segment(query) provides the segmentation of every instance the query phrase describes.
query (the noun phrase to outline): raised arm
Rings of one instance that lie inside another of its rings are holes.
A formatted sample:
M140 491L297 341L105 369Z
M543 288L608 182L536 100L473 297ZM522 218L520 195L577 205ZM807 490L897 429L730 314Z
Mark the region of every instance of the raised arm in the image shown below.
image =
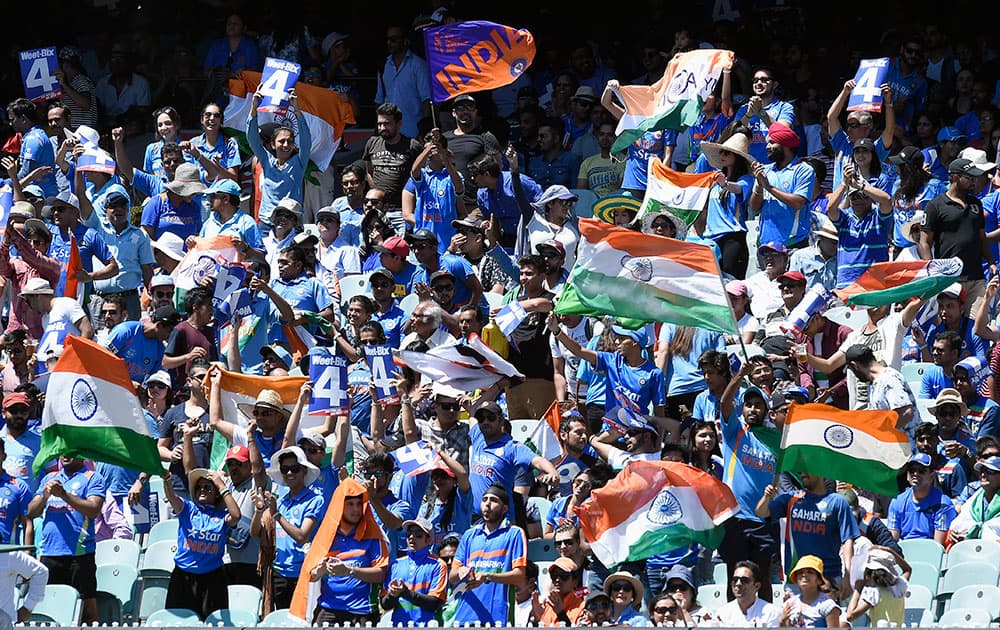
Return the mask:
M620 120L625 115L625 109L613 101L614 94L613 90L617 89L621 86L617 80L613 79L608 81L600 97L600 103L616 120Z
M855 81L852 79L845 82L841 92L840 92L831 105L827 113L828 133L829 137L833 138L842 128L840 121L840 115L846 105L851 94L855 86Z
M596 367L598 360L598 355L596 351L583 347L575 340L564 333L554 312L550 312L546 322L548 328L558 342L562 344L569 352Z

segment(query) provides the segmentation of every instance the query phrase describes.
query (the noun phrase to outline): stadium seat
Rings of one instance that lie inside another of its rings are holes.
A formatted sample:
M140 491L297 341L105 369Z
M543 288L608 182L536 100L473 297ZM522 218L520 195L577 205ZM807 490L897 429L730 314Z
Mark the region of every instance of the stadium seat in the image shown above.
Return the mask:
M907 591L905 595L905 605L906 609L922 609L933 610L934 606L934 596L930 589L923 585L910 583Z
M726 584L728 581L727 565L723 562L719 562L713 566L713 580L714 584Z
M97 566L96 578L97 582L97 596L100 622L105 623L120 623L132 614L134 599L138 585L138 570L134 565L126 564L102 564Z
M914 383L919 384L925 371L934 364L930 362L913 362L911 363L906 363L902 365L900 371L906 381L912 385Z
M138 607L138 613L133 615L136 621L146 621L151 615L165 607L167 594L169 583L169 578L157 577L155 578L140 578L140 597Z
M909 584L914 585L919 585L927 588L931 593L932 597L936 597L938 591L940 574L939 570L935 566L928 562L914 561L909 561L912 571Z
M340 280L341 304L346 305L351 298L357 295L369 293L369 283L370 271L369 273L348 275Z
M540 419L513 419L509 420L511 427L510 435L515 441L524 442L528 439L534 430Z
M989 613L991 620L997 619L1000 615L1000 587L985 585L971 585L960 588L953 593L948 603L948 610L954 609L973 608L983 610Z
M543 561L534 561L539 570L538 585L538 590L541 598L546 597L551 587L551 581L548 572L548 570L552 563L551 559Z
M97 542L95 553L95 563L97 566L106 565L130 565L133 567L138 567L141 553L141 549L138 543L130 540L126 540L110 539Z
M994 540L966 539L953 545L945 556L945 567L968 561L979 561L1000 565L1000 543Z
M983 610L967 608L958 608L947 611L937 622L937 627L960 627L964 628L973 627L989 627L991 620L989 613Z
M35 607L29 619L31 622L50 623L60 626L79 626L82 610L82 604L79 593L76 589L71 586L63 584L46 584L43 600Z
M413 310L419 302L419 297L414 292L402 298L399 302L399 306L408 319Z
M535 562L544 561L550 561L554 560L559 556L554 544L553 539L536 539L528 541L528 560Z
M578 218L585 219L593 218L593 207L598 200L597 194L588 189L573 188L569 190L579 198L574 207L574 213Z
M697 600L700 605L711 611L715 612L727 602L727 585L725 582L719 583L703 585L698 588Z
M749 257L746 275L748 277L759 270L757 255L759 232L759 219L746 219L747 232L746 239L749 252Z
M962 587L972 585L976 586L989 585L996 586L1000 572L997 565L986 562L976 561L967 561L950 566L945 573L936 597L940 600L948 598Z
M263 600L263 595L260 589L251 585L228 585L229 606L229 610L253 612L255 618L259 618L260 613Z
M303 620L290 614L289 609L280 609L272 612L267 615L259 625L263 627L309 627L310 625Z
M146 547L148 548L158 542L169 541L176 545L178 530L178 523L177 519L170 519L161 521L152 526L146 540Z
M156 611L150 615L143 625L154 627L179 627L202 626L204 625L196 612L186 609L169 609L165 608Z
M932 610L924 608L911 608L907 607L904 611L904 624L907 626L927 628L934 624L934 616ZM865 627L860 622L860 620L856 620L853 624L853 627Z
M939 570L942 568L942 559L945 552L944 547L935 541L930 539L911 539L899 541L899 545L903 551L904 558L911 564L915 561L929 563Z
M168 577L173 570L174 566L174 556L177 550L176 540L161 540L161 541L150 544L142 558L142 562L139 571L140 575L145 578L150 577Z
M222 609L210 613L204 622L206 626L245 627L255 627L258 623L258 616L248 610L238 609Z
M530 514L534 509L537 509L538 517L544 531L545 519L551 507L551 502L547 499L543 497L530 497L527 502L527 510Z

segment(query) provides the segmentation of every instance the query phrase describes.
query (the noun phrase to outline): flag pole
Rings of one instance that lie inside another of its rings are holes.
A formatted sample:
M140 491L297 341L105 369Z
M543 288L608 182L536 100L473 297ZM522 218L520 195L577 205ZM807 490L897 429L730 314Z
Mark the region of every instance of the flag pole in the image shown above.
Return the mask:
M725 283L723 280L723 273L717 257L713 256L713 260L715 264L718 276L723 293L726 297L726 303L733 322L733 327L736 331L736 335L738 339L743 356L743 360L747 361L749 357L746 348L739 330L739 325L737 320L731 303L728 298L728 293L726 292Z

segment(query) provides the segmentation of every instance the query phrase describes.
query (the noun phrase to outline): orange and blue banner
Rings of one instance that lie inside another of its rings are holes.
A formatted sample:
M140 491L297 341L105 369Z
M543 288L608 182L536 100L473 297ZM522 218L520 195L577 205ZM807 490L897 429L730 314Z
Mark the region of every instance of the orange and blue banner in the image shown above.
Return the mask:
M425 47L431 80L432 100L437 103L445 101L462 94L493 89L510 84L527 70L535 57L535 42L530 32L487 21L467 21L425 30Z

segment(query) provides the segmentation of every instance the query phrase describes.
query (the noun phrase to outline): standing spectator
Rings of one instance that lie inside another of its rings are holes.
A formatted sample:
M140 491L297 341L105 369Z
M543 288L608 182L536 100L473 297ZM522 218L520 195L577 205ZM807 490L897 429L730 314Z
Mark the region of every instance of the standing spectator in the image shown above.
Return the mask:
M779 83L773 70L764 66L754 71L752 81L753 95L736 113L733 119L740 122L751 129L752 135L749 152L756 161L765 163L777 161L767 145L771 143L771 125L779 122L789 129L793 128L796 122L793 104L777 99L777 90ZM792 149L797 148L798 141Z
M146 322L134 321L126 321L113 328L107 340L107 348L125 361L131 377L135 382L144 383L147 376L161 370L165 349L164 342L169 339L174 329L182 320L180 313L171 306L162 306L155 310L150 320Z
M749 154L750 129L738 125L724 143L702 142L700 149L709 165L717 170L715 181L711 189L703 238L711 238L718 246L722 253L721 268L727 274L741 281L745 278L749 256L746 221L749 201L754 184L754 177L750 173L750 162L752 158Z
M41 277L51 286L57 286L61 272L59 261L46 255L52 240L52 233L45 224L37 220L31 220L30 224L25 221L24 235L13 223L5 231L0 247L0 275L5 279L9 292L8 321L6 330L8 335L15 330L24 329L36 340L42 338L43 330L40 313L30 308L25 298L20 293L30 280ZM11 221L15 220L12 214Z
M899 123L907 129L918 113L924 110L928 94L928 83L922 72L926 60L922 38L917 34L908 34L901 41L898 56L891 60L885 80L890 86L895 96L894 105Z
M60 98L60 103L70 114L67 127L71 130L75 130L79 125L86 125L93 128L98 125L98 105L95 85L91 78L85 72L79 50L73 46L64 46L59 49L58 57L59 65L53 76L60 82L62 94Z
M2 511L0 511L0 544L16 544L15 532L20 530L22 544L35 545L33 521L27 517L28 511L33 495L26 482L12 476L4 470L0 469L0 497L2 497ZM15 412L27 415L28 403L27 396L21 393L12 393L3 397L4 412L19 407ZM0 439L0 463L6 459L6 447L4 442Z
M39 478L33 471L33 462L41 447L41 437L36 431L27 429L32 406L31 401L27 395L18 390L4 396L2 403L4 426L0 431L0 437L3 443L4 458L2 463L4 472L12 478L23 482L28 488L33 498L38 486Z
M404 115L401 109L393 102L385 102L376 109L376 126L377 134L368 139L365 145L362 158L366 164L367 180L369 186L380 190L384 193L381 212L388 220L398 236L403 236L406 228L402 212L402 194L416 159L421 153L423 146L415 136L405 135L401 132L403 125Z
M112 45L108 67L110 73L98 79L95 91L102 117L108 123L118 123L134 109L150 107L150 87L148 81L141 75L134 71L134 62L132 50L125 43L117 42Z
M164 483L165 494L178 520L178 535L176 552L165 604L166 608L181 608L195 611L203 621L211 612L229 607L226 573L223 566L223 557L228 532L240 521L240 511L229 487L221 476L206 469L196 468L187 474L192 499L183 499L174 494L172 483Z
M616 137L615 132L616 127L613 122L598 122L596 134L598 148L598 152L581 156L582 160L577 178L576 188L591 190L600 198L612 195L621 188L624 174L625 163L619 154L612 157L611 150Z
M40 119L36 104L25 98L18 98L7 105L7 117L14 132L21 134L19 160L21 166L17 176L22 179L39 167L49 167L51 171L37 179L35 183L40 187L45 197L53 197L59 194L55 173L55 152L48 136L39 124Z
M846 129L840 124L840 116L856 86L854 79L846 82L827 112L827 127L831 145L835 153L834 158L833 189L839 186L843 178L843 170L845 165L852 162L854 149L861 140L869 139L873 126L873 117L870 112L859 110L849 112L846 119ZM885 126L881 134L873 143L874 158L881 162L885 161L894 141L895 127L895 109L892 103L892 91L886 83L880 87L885 117Z
M96 566L94 556L96 545L94 523L103 508L106 492L105 480L100 474L86 469L84 460L66 456L59 456L60 470L45 475L28 508L27 518L43 517L41 537L40 560L49 570L51 584L67 584L75 588L83 601L82 622L88 624L98 622L96 592Z
M534 211L529 218L522 215L522 230L515 248L515 256L523 256L533 253L544 241L555 240L561 243L566 253L562 266L568 272L576 261L575 255L579 236L579 230L572 212L573 206L579 198L564 185L555 184L547 187L537 201L532 204Z
M397 25L390 25L385 32L386 43L389 54L386 59L383 67L379 73L374 102L378 105L393 103L397 105L401 111L403 124L402 131L407 137L416 138L419 134L419 122L429 114L430 88L430 80L427 62L410 50L404 29Z
M669 167L677 141L677 132L673 130L658 130L646 132L629 146L626 157L622 188L637 198L644 198L646 188L649 162L656 157ZM610 80L604 88L600 100L601 105L617 120L621 120L626 110L613 100L613 91L620 87L618 80Z
M529 255L520 258L518 262L520 269L520 285L505 296L504 304L517 300L528 314L510 336L514 341L508 359L526 377L524 381L507 391L507 404L509 413L516 418L540 418L555 398L555 393L552 370L552 357L549 347L550 332L546 327L546 314L552 310L554 294L544 289L544 282L547 263L541 256Z
M950 498L934 485L935 475L930 456L924 453L915 453L904 467L907 488L891 501L888 513L887 526L895 540L922 539L932 539L940 544L945 545L949 528L956 515L956 511Z
M750 209L760 213L760 243L777 242L784 243L790 250L808 246L808 236L811 224L807 203L811 196L815 178L815 170L797 159L795 152L800 142L799 136L788 126L782 122L775 122L768 128L766 146L768 165L757 162L751 163L751 169L757 181L750 199ZM752 155L754 146L750 144Z
M887 163L896 167L898 176L893 182L891 190L894 213L894 235L893 239L894 257L898 258L900 252L920 242L920 226L923 221L915 222L915 217L925 217L923 210L928 202L944 192L947 186L943 181L932 177L924 168L923 156L919 148L914 146L904 146L897 154L888 158Z
M852 164L848 163L844 168L842 180L830 197L831 201L827 209L827 215L838 231L837 288L847 287L860 277L872 264L889 261L888 243L892 236L893 218L893 208L889 194L880 188L868 184Z
M527 164L526 173L541 186L545 188L555 185L561 185L567 188L574 186L580 167L580 159L573 153L563 150L562 142L564 127L562 120L555 118L548 118L540 124L538 132L541 154L532 158Z
M403 522L406 535L407 553L391 565L384 595L381 599L382 608L393 611L392 625L425 624L436 619L436 614L445 603L448 580L448 567L442 560L431 553L434 536L434 527L427 519L420 518Z
M542 195L542 187L531 178L521 173L516 152L509 148L505 153L511 167L509 171L501 171L500 155L484 155L469 164L469 174L471 181L478 188L476 204L495 232L496 238L486 235L504 247L513 247L518 236L518 224L521 217L532 212L532 204Z
M262 95L259 88L252 97L246 137L253 154L261 165L263 174L260 185L260 202L258 210L258 219L266 236L271 232L273 215L285 200L294 202L296 208L300 208L303 198L303 183L312 147L312 137L293 87L288 91L288 98L291 106L294 110L297 123L298 138L296 142L296 130L288 126L279 126L274 130L268 147L264 146L259 129L258 108Z
M475 98L470 93L456 96L452 103L452 114L456 128L443 133L445 144L452 156L455 168L461 175L465 182L471 182L472 178L467 166L479 156L501 153L501 146L494 134L479 127L477 116L478 105ZM475 188L471 186L458 195L463 198L466 208L473 207L476 199Z
M445 252L455 232L452 223L466 215L464 196L465 190L463 177L457 169L447 140L435 130L424 137L424 150L416 157L410 171L410 176L402 193L402 216L411 231L429 230L437 236L439 254Z
M506 517L511 508L509 492L502 485L494 484L482 491L481 510L482 520L462 535L451 566L450 579L453 585L463 582L467 588L461 593L453 622L457 624L505 624L512 616L510 588L524 581L527 549L527 542L523 529L509 523Z
M948 166L949 187L945 192L932 200L925 207L925 217L921 229L919 252L922 259L959 257L962 261L964 280L962 284L966 296L964 313L977 312L980 300L985 296L984 262L988 265L991 278L997 276L997 266L987 240L981 202L975 196L975 178L986 173L969 159L955 159Z
M916 400L905 379L900 372L891 367L886 366L877 360L871 347L859 344L854 344L847 348L844 354L846 366L862 383L868 384L868 409L894 410L897 414L896 428L907 433L912 443L913 439L913 430L917 413Z
M157 140L147 145L144 154L142 171L166 180L166 171L163 164L163 148L168 144L178 144L183 124L180 115L173 106L164 106L153 112L153 118L155 129L155 136ZM116 162L120 162L120 152L116 142ZM133 174L127 172L123 174L129 177ZM120 138L123 143L124 138Z
M310 579L314 582L321 581L314 624L355 624L374 623L378 621L377 602L373 596L373 588L384 584L390 560L390 553L370 507L368 495L365 487L351 477L343 480L334 493L332 502L324 519L337 524L332 544L323 561L310 569Z

